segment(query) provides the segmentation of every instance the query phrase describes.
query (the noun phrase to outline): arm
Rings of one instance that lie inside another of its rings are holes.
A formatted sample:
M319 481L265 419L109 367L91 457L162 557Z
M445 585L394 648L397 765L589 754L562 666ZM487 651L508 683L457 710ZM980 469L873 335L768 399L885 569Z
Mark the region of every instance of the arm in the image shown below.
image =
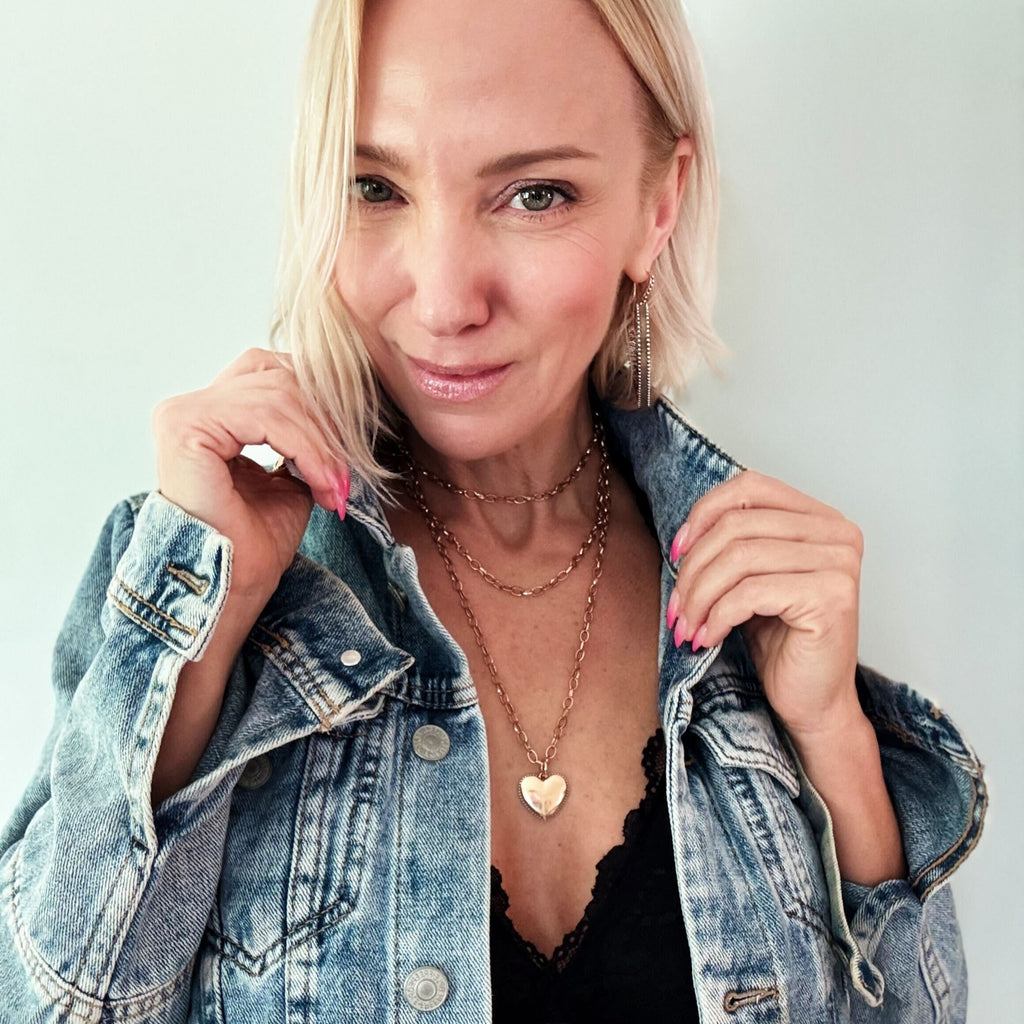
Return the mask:
M967 855L961 837L979 832L984 803L979 765L955 733L956 759L949 761L954 740L935 750L917 740L923 730L931 738L918 697L904 702L902 724L895 725L868 700L857 658L859 579L863 543L859 530L836 511L769 477L747 471L710 491L695 504L672 545L672 560L682 559L667 615L678 645L689 640L695 649L720 643L733 628L740 626L766 695L787 736L802 778L801 805L817 835L831 900L833 937L847 959L859 1013L885 1005L879 1021L957 1019L963 1008L965 977L958 929L943 873L926 883L934 866ZM949 807L935 799L939 791L963 797L958 808L959 833L948 836ZM904 776L920 779L923 771L928 784L908 794Z
M153 416L160 487L141 504L123 505L112 514L62 630L53 665L58 714L39 770L1 839L0 852L0 1005L18 1021L99 1020L102 1014L126 1022L182 1020L187 1007L190 970L217 890L233 785L259 742L290 742L299 726L270 735L243 719L249 692L236 654L291 562L305 530L314 498L343 515L347 495L347 468L330 454L305 408L287 357L256 349L244 353L207 389L161 402ZM246 444L267 441L292 459L315 488L239 457Z
M182 666L204 654L226 599L231 563L231 543L155 494L143 505L123 503L111 515L59 635L53 665L58 712L39 769L0 839L0 990L7 1019L30 1021L99 1020L101 1012L116 1009L124 1021L181 1020L187 1005L190 967L216 890L231 791L240 769L223 763L178 794L178 804L153 813L150 794L154 765ZM208 583L200 595L166 570L170 564Z

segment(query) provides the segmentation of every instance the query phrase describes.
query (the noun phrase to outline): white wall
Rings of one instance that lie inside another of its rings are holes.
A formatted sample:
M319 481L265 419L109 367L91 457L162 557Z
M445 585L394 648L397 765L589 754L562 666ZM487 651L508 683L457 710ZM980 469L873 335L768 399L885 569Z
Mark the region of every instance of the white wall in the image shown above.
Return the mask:
M787 0L766 4L697 0L689 8L713 89L723 172L722 274L718 326L733 352L722 379L701 375L684 405L735 456L830 502L861 524L867 536L862 627L863 659L919 686L945 704L989 764L994 804L983 843L955 879L972 976L971 1020L1008 1020L1024 999L1021 886L1011 884L1011 858L1022 845L1019 650L1024 614L1024 443L1024 309L1024 14L1018 1L869 0L853 5ZM265 343L298 61L311 2L35 3L7 0L0 7L0 366L0 427L6 446L0 507L3 553L0 569L0 818L6 818L32 768L52 710L47 677L51 643L103 517L121 495L154 486L148 412L160 397L205 384L241 347Z

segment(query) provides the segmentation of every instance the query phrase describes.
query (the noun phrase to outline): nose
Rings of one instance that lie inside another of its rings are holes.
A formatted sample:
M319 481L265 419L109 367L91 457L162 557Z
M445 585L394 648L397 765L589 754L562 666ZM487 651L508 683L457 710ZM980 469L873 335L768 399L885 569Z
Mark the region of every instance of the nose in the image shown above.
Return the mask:
M468 328L483 325L491 317L485 271L487 256L482 233L469 218L438 211L421 218L416 226L415 236L406 248L407 269L413 285L412 309L415 320L432 336L438 338L455 337Z

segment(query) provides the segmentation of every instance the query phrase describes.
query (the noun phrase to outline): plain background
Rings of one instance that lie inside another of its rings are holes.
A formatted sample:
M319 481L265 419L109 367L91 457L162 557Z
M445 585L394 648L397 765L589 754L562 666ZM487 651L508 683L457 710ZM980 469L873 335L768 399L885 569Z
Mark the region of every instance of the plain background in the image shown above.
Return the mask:
M1015 1020L1024 999L1022 888L1014 869L1022 843L1020 646L1024 622L1024 414L1024 198L1024 12L1019 1L865 0L861 2L693 0L689 16L705 58L716 115L723 197L718 329L733 352L720 377L697 377L683 405L706 431L737 458L838 506L866 533L862 623L862 659L916 685L947 707L988 764L993 804L981 846L954 878L972 977L971 1020ZM93 0L87 4L5 0L0 7L0 366L0 424L6 448L0 518L0 818L6 818L31 772L52 712L47 666L55 633L105 515L121 496L155 486L148 414L159 398L204 385L243 348L266 343L297 75L311 3Z

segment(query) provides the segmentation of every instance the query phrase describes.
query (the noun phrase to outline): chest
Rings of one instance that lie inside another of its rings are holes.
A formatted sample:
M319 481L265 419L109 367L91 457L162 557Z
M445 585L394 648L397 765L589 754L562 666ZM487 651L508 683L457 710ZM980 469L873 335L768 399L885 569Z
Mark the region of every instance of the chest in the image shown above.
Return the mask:
M646 784L641 752L658 725L658 643L660 608L660 556L651 537L610 534L601 579L593 586L593 562L587 560L559 587L537 598L511 598L464 572L459 575L476 624L475 630L441 560L428 549L420 560L420 579L432 606L467 657L485 727L490 785L491 862L499 869L509 901L509 915L519 932L548 956L580 919L591 897L599 860L623 840L623 819L642 799ZM546 757L549 771L566 779L566 796L556 812L543 819L526 806L520 789L524 776L539 776ZM589 597L592 601L590 622L585 621Z

